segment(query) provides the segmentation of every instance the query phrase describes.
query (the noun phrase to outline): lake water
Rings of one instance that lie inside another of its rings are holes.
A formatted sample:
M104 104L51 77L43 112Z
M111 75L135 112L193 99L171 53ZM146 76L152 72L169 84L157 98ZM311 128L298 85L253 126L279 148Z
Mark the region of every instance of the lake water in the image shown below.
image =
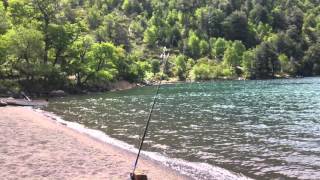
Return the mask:
M208 167L219 167L257 179L320 179L320 78L305 78L301 79L254 81L223 81L166 85L162 86L145 142L144 150L176 160L165 164L171 167L185 172L196 179L213 179L214 175ZM88 127L101 130L111 137L122 141L137 147L142 133L155 91L155 87L144 87L126 91L105 93L92 95L67 97L53 100L47 109L69 121L73 121L83 124ZM192 166L192 163L201 162L202 167ZM186 162L192 162L188 166Z

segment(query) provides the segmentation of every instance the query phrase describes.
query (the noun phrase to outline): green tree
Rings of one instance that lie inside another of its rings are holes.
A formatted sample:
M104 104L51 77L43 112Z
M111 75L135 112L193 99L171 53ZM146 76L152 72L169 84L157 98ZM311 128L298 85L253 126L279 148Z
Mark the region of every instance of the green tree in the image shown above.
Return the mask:
M69 60L66 68L68 75L75 75L76 79L76 83L79 87L83 86L84 81L90 73L92 71L90 68L90 64L91 62L88 55L94 42L93 38L89 36L83 36L73 42L71 46L68 51L71 57L70 56L71 59Z
M255 75L256 69L256 65L255 52L253 50L249 50L244 52L242 57L241 66L243 69L243 76L246 78L253 78L257 75Z
M22 27L17 27L16 30L10 30L1 38L5 45L6 51L8 53L7 58L7 63L10 63L12 68L12 72L16 71L19 74L11 74L12 76L17 75L24 77L28 80L31 78L32 79L37 75L44 75L41 72L45 71L44 67L42 67L40 62L43 50L43 34L35 29L29 29Z
M280 63L281 69L281 73L287 73L291 75L294 75L296 72L296 68L295 66L285 54L280 54L278 57Z
M264 23L268 23L269 21L269 17L268 13L267 8L259 4L258 3L256 6L253 7L255 8L250 11L250 19L257 24L260 22Z
M179 80L185 80L187 75L186 76L187 66L186 57L182 55L178 55L180 56L175 57L174 61L175 65L175 70L174 72L175 76L178 76Z
M143 41L150 47L155 47L157 44L158 36L158 32L157 32L158 30L156 26L153 26L149 27L149 28L145 30L144 34L144 38Z
M227 50L228 43L225 39L221 38L218 38L215 42L212 48L211 53L212 56L220 60L223 58L226 48Z
M204 7L202 8L198 8L196 11L195 15L197 19L198 24L200 25L201 31L206 33L209 37L218 36L222 36L222 32L223 32L222 28L222 24L224 17L224 15L222 11L221 10L210 7Z
M155 60L155 59L151 61L151 70L154 75L155 75L155 74L160 72L160 64L159 60Z
M9 27L9 22L8 22L6 13L4 5L0 3L0 35L5 33Z
M202 40L201 39L199 46L200 50L200 54L203 56L207 55L209 51L209 47L210 48L208 43L206 42L208 41Z
M128 52L131 48L130 44L128 28L121 23L123 21L122 17L119 17L118 15L111 13L104 17L104 20L102 24L97 30L96 33L96 37L98 42L111 42L117 46L123 46Z
M200 40L198 36L193 32L190 32L190 36L189 36L187 45L188 49L188 53L190 56L190 57L194 58L198 58L200 55Z
M309 48L305 54L305 55L303 58L303 70L302 74L305 76L320 75L320 51L319 53L320 44L318 43L310 47Z
M122 8L127 14L138 13L141 11L141 7L138 1L139 0L124 0L122 6Z
M230 66L234 69L235 69L239 66L240 66L243 54L244 53L246 49L244 45L239 41L235 41L232 45L228 47L224 55L223 61L224 59L224 64Z
M93 7L89 9L88 8L87 22L88 24L90 29L94 30L100 26L102 22L102 19L101 14L97 7Z
M271 43L267 42L267 43L264 42L256 48L256 73L255 71L256 78L260 79L273 78L278 69L278 64L279 66L278 59L278 58L274 48Z
M230 40L238 40L242 41L245 45L250 47L251 46L253 45L249 36L250 36L249 30L248 21L246 14L242 12L236 11L231 14L231 15L227 17L223 23L225 37Z
M53 66L54 66L58 63L62 64L65 63L64 60L64 54L75 39L77 33L77 29L74 27L70 25L66 24L65 26L53 24L50 24L48 28L48 33L49 41L51 46L49 47L53 48L54 53L54 57Z
M61 9L59 0L31 0L32 7L34 11L34 15L41 23L41 29L44 35L44 56L43 60L45 64L48 62L48 54L50 47L49 28L49 24L55 21L56 20L56 16L60 10Z
M112 43L97 43L93 44L91 49L88 55L89 55L90 61L90 66L89 73L90 73L85 81L85 82L90 78L95 81L101 80L102 81L111 81L116 79L118 74L119 74L121 61L123 61L125 57L124 51L122 48L114 46Z

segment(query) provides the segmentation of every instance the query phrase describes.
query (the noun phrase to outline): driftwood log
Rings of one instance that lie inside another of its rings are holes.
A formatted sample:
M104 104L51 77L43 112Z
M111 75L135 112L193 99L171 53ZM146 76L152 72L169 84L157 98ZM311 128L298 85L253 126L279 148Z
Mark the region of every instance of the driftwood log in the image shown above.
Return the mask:
M19 99L7 98L3 98L5 99L0 99L0 106L4 106L8 105L15 106L46 106L48 105L48 101L46 100L33 100L29 101L24 99Z

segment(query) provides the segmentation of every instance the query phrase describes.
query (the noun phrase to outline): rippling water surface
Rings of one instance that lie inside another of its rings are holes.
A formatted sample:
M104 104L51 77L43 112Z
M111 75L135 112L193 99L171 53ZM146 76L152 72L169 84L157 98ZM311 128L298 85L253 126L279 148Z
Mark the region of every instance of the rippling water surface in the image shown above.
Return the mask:
M303 79L256 81L225 81L168 85L161 86L158 103L155 109L144 149L153 152L158 152L167 157L181 159L190 162L200 162L219 167L254 178L261 179L283 178L290 179L316 179L320 177L320 78L307 78ZM107 135L133 145L138 146L139 137L142 133L156 87L146 87L125 91L83 96L75 96L53 100L47 109L70 121L76 121L86 126L104 131ZM210 174L194 172L194 177L201 179L211 179Z

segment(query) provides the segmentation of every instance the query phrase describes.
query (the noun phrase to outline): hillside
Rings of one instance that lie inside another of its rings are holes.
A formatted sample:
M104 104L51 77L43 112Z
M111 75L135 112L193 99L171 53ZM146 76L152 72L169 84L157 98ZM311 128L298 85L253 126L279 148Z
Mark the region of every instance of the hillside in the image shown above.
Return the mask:
M170 49L169 63L164 72L164 78L204 80L241 77L249 79L264 79L287 76L309 76L320 75L320 0L165 0L161 1L153 0L3 0L0 4L0 76L2 89L7 88L16 90L39 91L47 91L53 89L104 89L106 84L113 81L124 80L138 82L147 80L158 79L162 76L160 69L162 63L159 56L164 46Z

